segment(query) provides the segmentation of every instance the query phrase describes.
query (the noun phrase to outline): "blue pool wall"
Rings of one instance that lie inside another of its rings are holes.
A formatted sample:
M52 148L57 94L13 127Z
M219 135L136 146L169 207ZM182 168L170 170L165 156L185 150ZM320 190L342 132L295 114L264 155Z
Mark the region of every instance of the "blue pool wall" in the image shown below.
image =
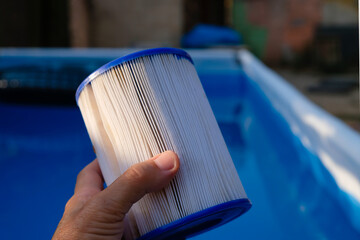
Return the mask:
M283 125L288 126L287 131L292 135L294 140L300 148L299 152L303 165L296 166L298 169L304 166L308 166L319 185L330 195L334 198L350 221L352 226L360 233L360 135L341 121L323 110L310 101L273 71L266 67L248 51L242 51L239 55L245 73L249 79L247 82L255 84L270 103L270 107L284 120ZM318 205L325 205L324 200ZM261 111L260 108L253 108Z
M194 58L195 65L238 171L246 192L253 204L252 209L241 217L221 227L195 237L196 239L359 239L359 202L356 197L356 186L345 186L332 166L340 166L342 174L356 184L359 177L359 135L347 127L340 121L324 112L306 99L277 75L263 65L247 51L219 50L191 50L190 55ZM3 192L0 207L0 239L50 239L61 217L65 204L72 194L77 173L95 157L79 109L75 107L0 104L0 165L3 170L0 179ZM35 50L20 53L30 62L36 59L39 65L44 64L72 61L77 64L88 61L94 63L113 59L132 50L120 50L116 52L106 52L101 59L99 51L87 53L86 51L74 52L62 50L42 51L33 58ZM16 58L16 51L10 50L13 63L21 64ZM0 51L0 67L6 60L5 53ZM334 163L323 157L326 151ZM312 116L306 120L302 114ZM327 127L315 125L320 122Z
M258 181L262 181L267 194L267 202L275 213L255 213L257 219L271 218L274 222L269 219L264 225L258 225L259 229L265 230L270 225L273 229L268 229L264 235L258 232L243 232L243 236L265 238L285 239L292 235L291 239L337 239L341 238L354 239L359 238L359 202L347 192L340 188L331 172L323 163L312 147L304 140L306 135L313 144L323 147L324 143L319 141L320 135L315 129L309 132L298 113L294 113L290 105L292 97L296 100L298 105L314 115L323 119L340 133L341 140L354 146L360 146L359 135L338 120L323 111L306 99L280 77L262 64L247 51L243 51L238 57L237 62L241 67L238 71L237 79L233 78L233 71L229 69L222 74L218 71L219 76L203 74L202 70L198 70L200 76L207 80L202 82L207 93L211 92L216 89L216 79L222 79L220 83L230 87L225 91L228 95L217 98L210 94L208 96L230 149L236 138L238 143L242 143L245 150L241 153L249 161L255 162L260 173ZM263 204L264 199L260 199L259 189L253 193L251 188L256 185L253 181L249 185L243 182L250 178L242 168L243 164L240 157L235 156L234 161L237 166L245 188L255 207L252 211L257 211ZM345 160L353 163L356 167L359 161L356 147L342 156L338 161ZM240 217L238 226L245 226L254 212L250 211L247 216ZM302 136L294 128L294 122L289 120L289 115L301 123ZM234 131L237 127L227 128L222 127L226 122L235 123L239 128L239 132ZM349 173L359 180L359 173L349 169ZM226 111L221 101L226 101ZM342 148L343 144L337 144L337 149ZM208 81L214 77L214 83ZM286 98L279 101L279 97ZM328 137L327 141L333 141Z

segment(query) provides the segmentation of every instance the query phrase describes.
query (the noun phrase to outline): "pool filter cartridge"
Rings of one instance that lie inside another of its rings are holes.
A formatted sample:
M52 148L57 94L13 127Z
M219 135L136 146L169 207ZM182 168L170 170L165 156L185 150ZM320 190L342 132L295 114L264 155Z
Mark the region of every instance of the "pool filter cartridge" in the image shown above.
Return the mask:
M125 236L135 239L184 239L221 225L238 217L251 207L212 111L190 56L184 50L169 48L156 48L133 53L115 60L101 67L82 82L76 93L76 99L80 109L107 185L109 185L132 165L146 160L166 150L172 150L178 154L180 161L180 169L168 187L159 192L148 194L133 206L127 216L128 225Z

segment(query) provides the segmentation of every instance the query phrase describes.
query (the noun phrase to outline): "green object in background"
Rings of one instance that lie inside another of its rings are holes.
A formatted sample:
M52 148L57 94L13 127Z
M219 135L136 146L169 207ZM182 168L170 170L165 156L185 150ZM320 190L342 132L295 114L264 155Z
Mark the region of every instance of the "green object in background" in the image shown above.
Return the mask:
M244 40L245 44L249 46L251 51L259 58L263 58L266 47L267 37L267 30L265 27L257 26L249 22L247 18L246 5L244 1L240 0L234 0L233 5L233 23L234 29L242 35Z

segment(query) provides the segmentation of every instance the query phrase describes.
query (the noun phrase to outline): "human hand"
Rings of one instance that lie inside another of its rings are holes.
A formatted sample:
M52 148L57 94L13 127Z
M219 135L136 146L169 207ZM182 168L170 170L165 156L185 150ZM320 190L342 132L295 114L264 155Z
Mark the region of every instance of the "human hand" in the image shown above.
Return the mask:
M179 168L179 160L176 154L171 151L166 151L146 161L134 165L105 189L103 189L103 178L97 160L95 160L84 168L78 175L76 184L74 194L66 204L63 216L53 236L52 240L68 239L66 240L81 239L121 239L125 230L124 218L127 213L133 204L142 198L146 193L159 191L166 186L175 175Z

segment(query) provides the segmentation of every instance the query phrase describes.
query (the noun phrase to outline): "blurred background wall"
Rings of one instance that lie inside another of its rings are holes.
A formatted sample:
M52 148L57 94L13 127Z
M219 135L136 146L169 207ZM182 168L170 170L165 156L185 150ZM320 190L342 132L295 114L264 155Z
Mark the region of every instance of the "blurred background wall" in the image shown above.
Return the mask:
M337 32L331 41L336 37L340 46L342 44L341 39L343 35L352 34L353 40L353 52L356 53L358 15L357 17L357 5L358 1L354 0L234 0L233 13L233 25L235 29L243 34L245 41L257 55L268 62L293 61L312 50L317 51L312 45L317 42L326 29L331 32Z
M50 1L44 0L16 0L10 1L0 0L0 47L45 47L58 46L60 47L69 46L70 42L69 20L68 7L68 2L61 0L54 0Z
M155 0L149 1L141 0L121 1L113 0L103 1L99 0L87 1L70 0L71 23L72 41L73 46L80 46L84 43L85 46L99 47L144 47L167 46L179 46L179 40L182 34L183 12L181 0ZM84 23L89 30L85 33L80 33L76 30L81 30L81 26L74 26L80 22ZM83 42L78 40L79 38L87 40ZM84 14L78 15L79 10ZM84 37L79 34L88 34Z
M231 27L241 34L245 45L260 58L270 64L309 62L309 58L320 61L325 53L327 59L336 63L351 59L346 63L357 62L356 44L358 40L357 23L357 0L150 0L124 0L120 1L112 0L103 1L97 0L21 0L7 1L1 0L0 17L0 46L45 47L143 47L166 46L180 47L181 37L200 23ZM352 49L342 49L351 44ZM339 49L347 54L338 53Z
M260 0L250 1L234 0L234 19L233 23L236 30L244 33L245 40L258 56L262 57L268 61L278 61L285 57L287 57L295 52L299 52L305 48L313 39L316 26L321 22L322 0Z

